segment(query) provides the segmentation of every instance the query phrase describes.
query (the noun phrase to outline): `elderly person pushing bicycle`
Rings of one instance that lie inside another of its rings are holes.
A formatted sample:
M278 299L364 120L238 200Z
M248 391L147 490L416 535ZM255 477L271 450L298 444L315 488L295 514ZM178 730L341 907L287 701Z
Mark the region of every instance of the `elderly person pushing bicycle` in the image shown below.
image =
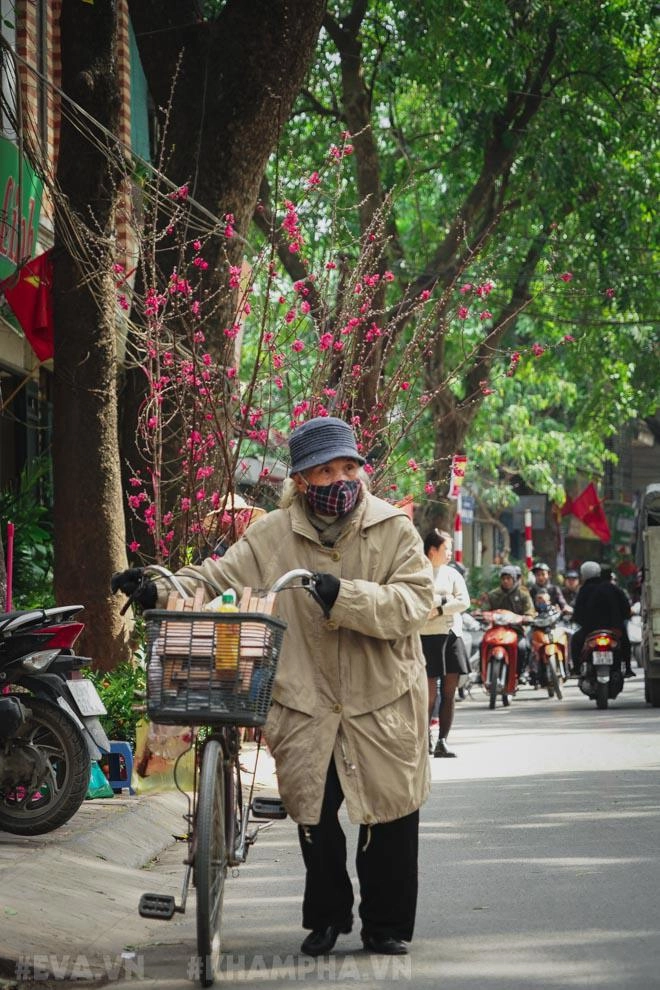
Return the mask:
M300 951L314 957L332 951L339 934L352 931L354 895L348 873L345 836L338 819L338 810L345 799L350 820L360 825L357 862L360 891L361 939L368 952L404 955L413 934L417 897L419 808L428 796L430 781L427 747L427 680L419 633L433 605L432 570L417 532L405 513L367 492L354 433L347 423L332 417L318 417L295 428L289 440L291 467L280 508L254 523L221 560L206 559L199 567L185 567L176 574L183 584L200 571L222 588L270 588L283 571L302 567L316 573L316 593L324 605L325 619L311 596L280 595L279 614L289 624L273 690L273 701L264 732L275 761L281 797L290 816L297 822L306 873L302 924L309 931ZM167 596L152 583L143 590L141 604L150 607Z

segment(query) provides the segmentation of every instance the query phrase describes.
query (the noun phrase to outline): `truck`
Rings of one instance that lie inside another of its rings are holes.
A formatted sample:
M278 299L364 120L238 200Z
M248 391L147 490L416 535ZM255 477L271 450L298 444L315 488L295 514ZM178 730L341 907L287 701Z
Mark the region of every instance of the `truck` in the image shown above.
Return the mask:
M654 707L660 707L660 483L648 485L640 501L637 519L635 557L641 578L641 618L642 626L641 657L644 670L644 688L646 701Z

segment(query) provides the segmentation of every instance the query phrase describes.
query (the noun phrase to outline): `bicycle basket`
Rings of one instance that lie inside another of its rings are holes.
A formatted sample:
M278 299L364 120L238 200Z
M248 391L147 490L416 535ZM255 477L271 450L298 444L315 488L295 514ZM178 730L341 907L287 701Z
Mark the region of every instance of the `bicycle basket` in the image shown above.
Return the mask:
M147 708L149 716L154 722L165 724L198 725L232 724L251 727L264 725L271 701L272 688L286 623L273 617L255 613L241 614L147 610L145 614L147 637Z

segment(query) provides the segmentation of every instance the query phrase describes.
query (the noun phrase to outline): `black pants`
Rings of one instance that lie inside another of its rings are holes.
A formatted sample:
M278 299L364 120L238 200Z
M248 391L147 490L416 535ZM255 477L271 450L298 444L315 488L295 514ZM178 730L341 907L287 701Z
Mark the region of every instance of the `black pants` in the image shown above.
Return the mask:
M359 911L364 932L410 941L412 937L416 910L418 875L417 868L419 812L415 811L405 817L386 823L360 827L356 863L361 899ZM318 825L299 827L299 837L306 870L306 879L303 906L303 928L317 930L333 925L349 928L352 917L353 891L347 868L346 839L338 819L338 812L344 798L333 758L328 771L320 821Z

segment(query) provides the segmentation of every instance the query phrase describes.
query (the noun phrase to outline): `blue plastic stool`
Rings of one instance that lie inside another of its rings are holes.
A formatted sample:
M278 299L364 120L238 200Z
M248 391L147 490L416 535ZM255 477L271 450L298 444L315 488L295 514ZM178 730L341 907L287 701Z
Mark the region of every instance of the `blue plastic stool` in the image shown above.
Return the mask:
M121 793L122 789L128 787L131 795L136 794L131 784L133 765L133 756L130 744L125 741L110 741L111 750L106 756L109 773L109 784L113 791ZM126 775L122 777L122 763Z

